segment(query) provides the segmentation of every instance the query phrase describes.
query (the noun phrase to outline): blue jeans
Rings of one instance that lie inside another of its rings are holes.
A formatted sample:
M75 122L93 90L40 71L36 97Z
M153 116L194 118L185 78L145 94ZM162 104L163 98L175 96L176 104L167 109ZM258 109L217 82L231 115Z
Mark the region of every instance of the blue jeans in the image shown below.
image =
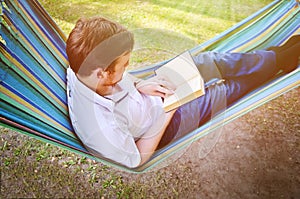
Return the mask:
M228 53L206 52L213 60L219 71L223 79L225 80L224 85L226 89L226 95L227 105L231 104L243 96L250 91L254 89L270 79L280 70L276 65L275 53L272 51L259 50L252 53ZM188 103L181 106L175 113L162 138L158 147L158 149L168 144L177 135L185 135L211 119L211 109L213 101L211 97L211 90L206 89L206 94ZM194 61L198 67L202 67L198 59L200 55L194 57Z

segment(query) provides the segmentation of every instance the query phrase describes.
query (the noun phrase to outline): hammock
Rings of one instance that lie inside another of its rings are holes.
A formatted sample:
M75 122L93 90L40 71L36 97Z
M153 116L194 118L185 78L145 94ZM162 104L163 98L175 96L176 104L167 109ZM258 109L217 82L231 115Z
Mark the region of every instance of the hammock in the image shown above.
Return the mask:
M223 125L230 122L248 112L290 90L299 86L300 76L299 68L288 74L282 74L247 95L231 106L227 108L226 112L220 114L207 123L185 136L156 152L148 162L134 169L130 169L105 159L92 156L83 146L74 133L68 117L66 94L66 79L65 74L68 63L65 51L65 35L36 0L28 1L2 1L1 19L0 42L1 59L0 80L1 88L0 121L1 125L49 143L53 144L126 171L138 173L150 170L194 141L212 132ZM300 34L300 9L298 1L275 1L216 37L190 50L193 55L203 51L212 50L223 52L233 51L244 52L265 48L269 46L283 44L291 35ZM134 75L145 77L162 63L130 71Z

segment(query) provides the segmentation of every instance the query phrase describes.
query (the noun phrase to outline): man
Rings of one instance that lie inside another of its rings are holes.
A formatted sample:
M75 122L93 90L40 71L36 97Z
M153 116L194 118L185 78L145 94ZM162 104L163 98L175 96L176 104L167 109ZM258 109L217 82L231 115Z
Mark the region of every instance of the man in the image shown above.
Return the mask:
M126 68L129 63L130 56L134 43L133 35L119 24L100 17L95 17L90 19L81 19L77 22L75 27L71 32L67 41L67 52L70 64L67 72L68 86L68 102L71 121L76 133L88 150L94 154L129 167L136 167L147 161L158 147L162 147L171 141L176 133L184 134L188 132L209 119L211 114L211 95L209 91L203 96L175 110L165 113L162 107L162 98L173 93L173 87L166 80L154 78L146 81L139 80L126 73ZM197 55L194 60L199 70L206 71L207 62L214 63L217 72L225 80L226 98L230 104L248 92L271 78L281 70L288 72L297 67L300 49L299 35L289 40L285 45L251 53L225 53L208 52ZM186 128L179 128L179 123Z

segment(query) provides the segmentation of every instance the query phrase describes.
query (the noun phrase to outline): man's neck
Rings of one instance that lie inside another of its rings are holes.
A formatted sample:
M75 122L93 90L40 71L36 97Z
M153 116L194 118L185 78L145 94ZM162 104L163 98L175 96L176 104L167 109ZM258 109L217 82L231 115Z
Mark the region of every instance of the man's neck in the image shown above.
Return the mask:
M110 85L109 86L103 85L101 83L99 79L92 76L82 76L78 74L76 74L76 75L80 82L81 82L86 86L98 94L102 96L111 95L114 93L120 91L119 86L115 85L114 86Z
M90 76L82 76L78 74L76 74L77 79L86 86L92 90L96 92L97 87L98 83L98 80L97 79Z

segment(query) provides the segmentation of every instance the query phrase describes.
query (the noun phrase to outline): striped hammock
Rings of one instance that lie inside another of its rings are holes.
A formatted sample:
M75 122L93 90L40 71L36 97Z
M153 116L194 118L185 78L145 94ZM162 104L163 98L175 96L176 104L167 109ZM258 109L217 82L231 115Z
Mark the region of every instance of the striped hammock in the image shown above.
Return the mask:
M187 146L195 141L248 112L290 90L299 86L300 80L300 67L288 74L279 75L275 78L259 88L248 94L237 102L226 109L226 112L220 114L207 123L185 136L156 152L150 160L142 166L132 169L111 162L105 159L92 156L83 146L74 133L68 117L66 94L66 70L68 63L65 51L65 35L36 0L22 1L1 0L0 20L1 18L0 41L1 61L0 78L1 90L0 121L1 125L41 140L64 148L101 162L127 171L136 173L148 171ZM293 35L300 34L300 9L298 1L293 0L275 1L216 37L190 50L193 55L204 51L213 50L221 52L245 52L257 49L263 49L273 45L280 45ZM138 76L146 76L150 74L159 64L133 70L131 73Z

